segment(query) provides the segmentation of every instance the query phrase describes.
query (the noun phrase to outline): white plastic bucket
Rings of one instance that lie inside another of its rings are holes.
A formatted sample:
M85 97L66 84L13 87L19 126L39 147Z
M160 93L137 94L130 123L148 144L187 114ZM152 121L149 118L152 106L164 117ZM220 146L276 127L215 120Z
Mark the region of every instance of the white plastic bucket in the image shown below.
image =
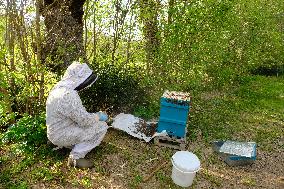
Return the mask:
M190 152L186 151L179 151L174 154L171 160L172 162L173 167L172 170L172 179L174 183L180 186L184 187L188 187L192 185L192 184L197 171L198 172L200 168L200 162L197 156L194 154Z

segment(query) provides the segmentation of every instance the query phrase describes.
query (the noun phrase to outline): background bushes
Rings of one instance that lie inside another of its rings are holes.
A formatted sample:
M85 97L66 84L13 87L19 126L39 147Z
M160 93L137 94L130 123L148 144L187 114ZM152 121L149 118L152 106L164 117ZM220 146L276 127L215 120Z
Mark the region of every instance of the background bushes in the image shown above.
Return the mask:
M17 121L17 123L11 125L6 132L1 134L1 139L0 144L15 143L21 144L22 145L22 149L27 150L33 150L43 144L46 144L47 140L46 129L45 120L45 116L46 115L42 114L33 117L33 116L26 115L22 118Z

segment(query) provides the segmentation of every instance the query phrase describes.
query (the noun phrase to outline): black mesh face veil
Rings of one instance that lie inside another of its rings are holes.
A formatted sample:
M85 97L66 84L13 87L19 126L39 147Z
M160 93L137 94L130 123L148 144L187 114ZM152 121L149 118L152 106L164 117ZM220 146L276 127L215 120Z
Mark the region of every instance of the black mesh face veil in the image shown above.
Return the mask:
M87 87L92 84L97 80L98 76L96 74L92 73L85 81L75 88L76 91L79 91Z

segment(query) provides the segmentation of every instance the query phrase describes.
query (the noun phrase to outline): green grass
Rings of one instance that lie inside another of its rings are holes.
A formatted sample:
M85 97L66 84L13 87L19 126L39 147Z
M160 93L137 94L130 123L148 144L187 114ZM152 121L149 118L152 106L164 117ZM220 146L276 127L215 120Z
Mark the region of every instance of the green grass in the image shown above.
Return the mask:
M144 183L143 180L151 172L151 168L159 162L168 161L174 152L173 150L165 148L157 148L153 143L147 144L133 138L124 133L111 131L108 135L108 139L87 156L94 160L95 168L91 170L83 170L66 167L66 162L68 155L68 151L53 151L51 146L44 144L27 148L27 144L20 142L14 144L10 142L0 147L0 188L29 188L43 184L48 188L64 187L67 188L98 188L102 186L107 187L111 185L121 185L123 182L122 188L140 188L153 186L153 188L180 188L173 184L170 176L171 166L164 168L155 173L151 181ZM190 122L188 126L188 138L193 144L195 140L201 140L201 142L208 146L212 140L229 139L244 141L256 141L259 149L271 152L275 150L284 149L283 143L279 142L283 138L284 128L284 78L253 76L248 76L239 81L236 86L232 86L217 90L211 90L199 92L192 97L192 110L190 116ZM204 171L203 177L194 181L193 188L196 186L200 179L205 179L214 187L219 188L222 184L220 178L208 173ZM204 156L203 147L198 146L192 151L200 157L206 157L206 164L222 165L220 161L216 156L212 155L208 157ZM252 178L243 178L242 183L247 186L256 186L256 181ZM148 116L146 109L140 110L145 117L155 114L152 108ZM120 173L122 177L114 175ZM150 163L149 160L157 158ZM110 178L115 178L113 182Z
M258 142L264 148L282 135L283 131L284 109L284 79L280 77L277 78L273 77L250 76L243 78L237 87L232 87L219 91L207 91L202 93L193 99L193 107L191 117L191 121L189 125L189 138L194 139L197 133L201 131L204 138L208 143L213 140L226 139L250 140Z

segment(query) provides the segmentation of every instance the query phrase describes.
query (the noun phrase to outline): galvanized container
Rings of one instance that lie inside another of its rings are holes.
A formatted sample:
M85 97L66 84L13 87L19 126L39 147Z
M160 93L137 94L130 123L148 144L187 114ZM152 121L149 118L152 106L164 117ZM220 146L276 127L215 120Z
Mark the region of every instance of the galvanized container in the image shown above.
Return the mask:
M256 159L256 143L254 142L247 142L227 141L214 141L213 144L213 150L218 153L223 160L229 165L232 166L237 166L248 165L254 163Z

